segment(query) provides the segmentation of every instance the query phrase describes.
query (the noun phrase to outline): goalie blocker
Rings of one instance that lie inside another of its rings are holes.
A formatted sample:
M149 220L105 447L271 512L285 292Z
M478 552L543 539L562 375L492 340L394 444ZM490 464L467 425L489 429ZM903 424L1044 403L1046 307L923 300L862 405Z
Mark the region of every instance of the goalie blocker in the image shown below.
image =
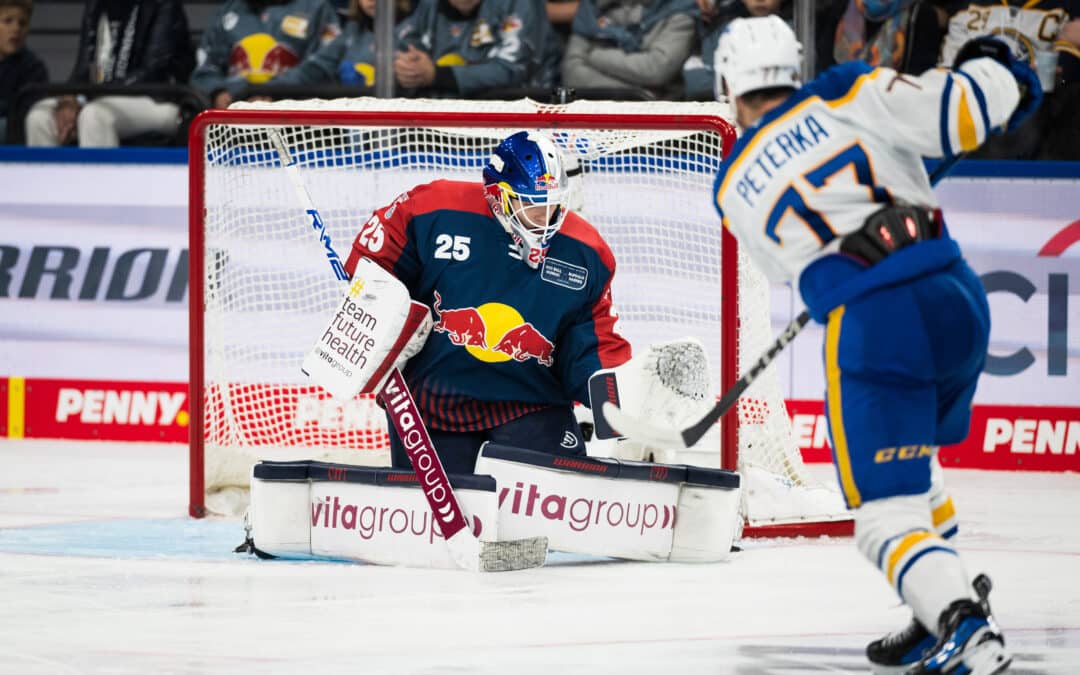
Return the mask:
M411 299L405 286L371 260L363 258L358 263L352 280L347 286L337 309L302 363L302 371L340 400L349 401L359 393L380 392L393 367L400 367L421 349L434 324L427 306Z

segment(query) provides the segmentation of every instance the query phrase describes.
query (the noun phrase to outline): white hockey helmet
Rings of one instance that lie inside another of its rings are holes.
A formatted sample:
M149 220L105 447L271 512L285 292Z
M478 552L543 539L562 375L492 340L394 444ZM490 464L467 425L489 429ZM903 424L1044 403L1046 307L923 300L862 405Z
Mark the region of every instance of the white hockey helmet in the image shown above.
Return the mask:
M763 17L738 18L730 22L721 35L714 57L717 98L724 94L732 98L757 90L776 87L799 87L801 83L802 46L788 24L775 14Z

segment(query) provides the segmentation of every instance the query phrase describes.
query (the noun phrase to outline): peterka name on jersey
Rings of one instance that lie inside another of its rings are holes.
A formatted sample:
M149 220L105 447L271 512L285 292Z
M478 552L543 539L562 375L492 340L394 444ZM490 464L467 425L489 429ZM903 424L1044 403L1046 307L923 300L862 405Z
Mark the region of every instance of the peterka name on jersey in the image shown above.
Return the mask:
M790 175L780 173L782 168L789 160L809 152L830 135L823 124L812 113L798 118L778 131L773 131L774 136L763 144L752 157L742 163L742 169L735 184L735 191L750 208L756 207L755 200L768 189L769 183L777 176L790 181Z

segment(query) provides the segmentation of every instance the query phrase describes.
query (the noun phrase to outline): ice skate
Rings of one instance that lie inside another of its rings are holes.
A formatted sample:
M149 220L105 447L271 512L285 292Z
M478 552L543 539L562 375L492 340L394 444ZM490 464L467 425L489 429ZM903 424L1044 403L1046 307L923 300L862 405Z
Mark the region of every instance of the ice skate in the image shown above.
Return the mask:
M917 619L912 618L911 622L901 630L890 633L868 644L866 654L875 675L900 675L925 656L935 645L937 640Z
M1001 632L989 611L988 594L990 587L989 579L982 574L973 582L980 599L976 601L964 599L955 601L943 612L939 622L939 640L929 653L916 665L907 671L907 675L939 674L992 675L1004 672L1011 663L1012 657L1006 649Z
M895 675L903 673L923 658L937 644L937 639L926 628L923 624L913 617L910 623L902 629L888 634L868 644L866 654L872 666L872 672L876 675ZM987 575L979 574L972 583L978 595L980 604L986 613L990 614L988 599L991 583Z

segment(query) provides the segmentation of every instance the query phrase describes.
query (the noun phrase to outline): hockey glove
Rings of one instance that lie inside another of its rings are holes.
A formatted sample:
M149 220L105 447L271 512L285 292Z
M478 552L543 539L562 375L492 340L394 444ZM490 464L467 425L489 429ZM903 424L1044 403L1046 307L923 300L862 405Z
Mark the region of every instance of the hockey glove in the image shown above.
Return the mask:
M953 63L953 70L957 70L965 62L973 59L987 57L995 60L1007 68L1016 80L1020 89L1021 99L1005 127L1005 133L1014 131L1036 110L1041 102L1043 94L1042 85L1034 69L1026 62L1016 58L1007 44L999 39L987 35L969 41L960 48Z

